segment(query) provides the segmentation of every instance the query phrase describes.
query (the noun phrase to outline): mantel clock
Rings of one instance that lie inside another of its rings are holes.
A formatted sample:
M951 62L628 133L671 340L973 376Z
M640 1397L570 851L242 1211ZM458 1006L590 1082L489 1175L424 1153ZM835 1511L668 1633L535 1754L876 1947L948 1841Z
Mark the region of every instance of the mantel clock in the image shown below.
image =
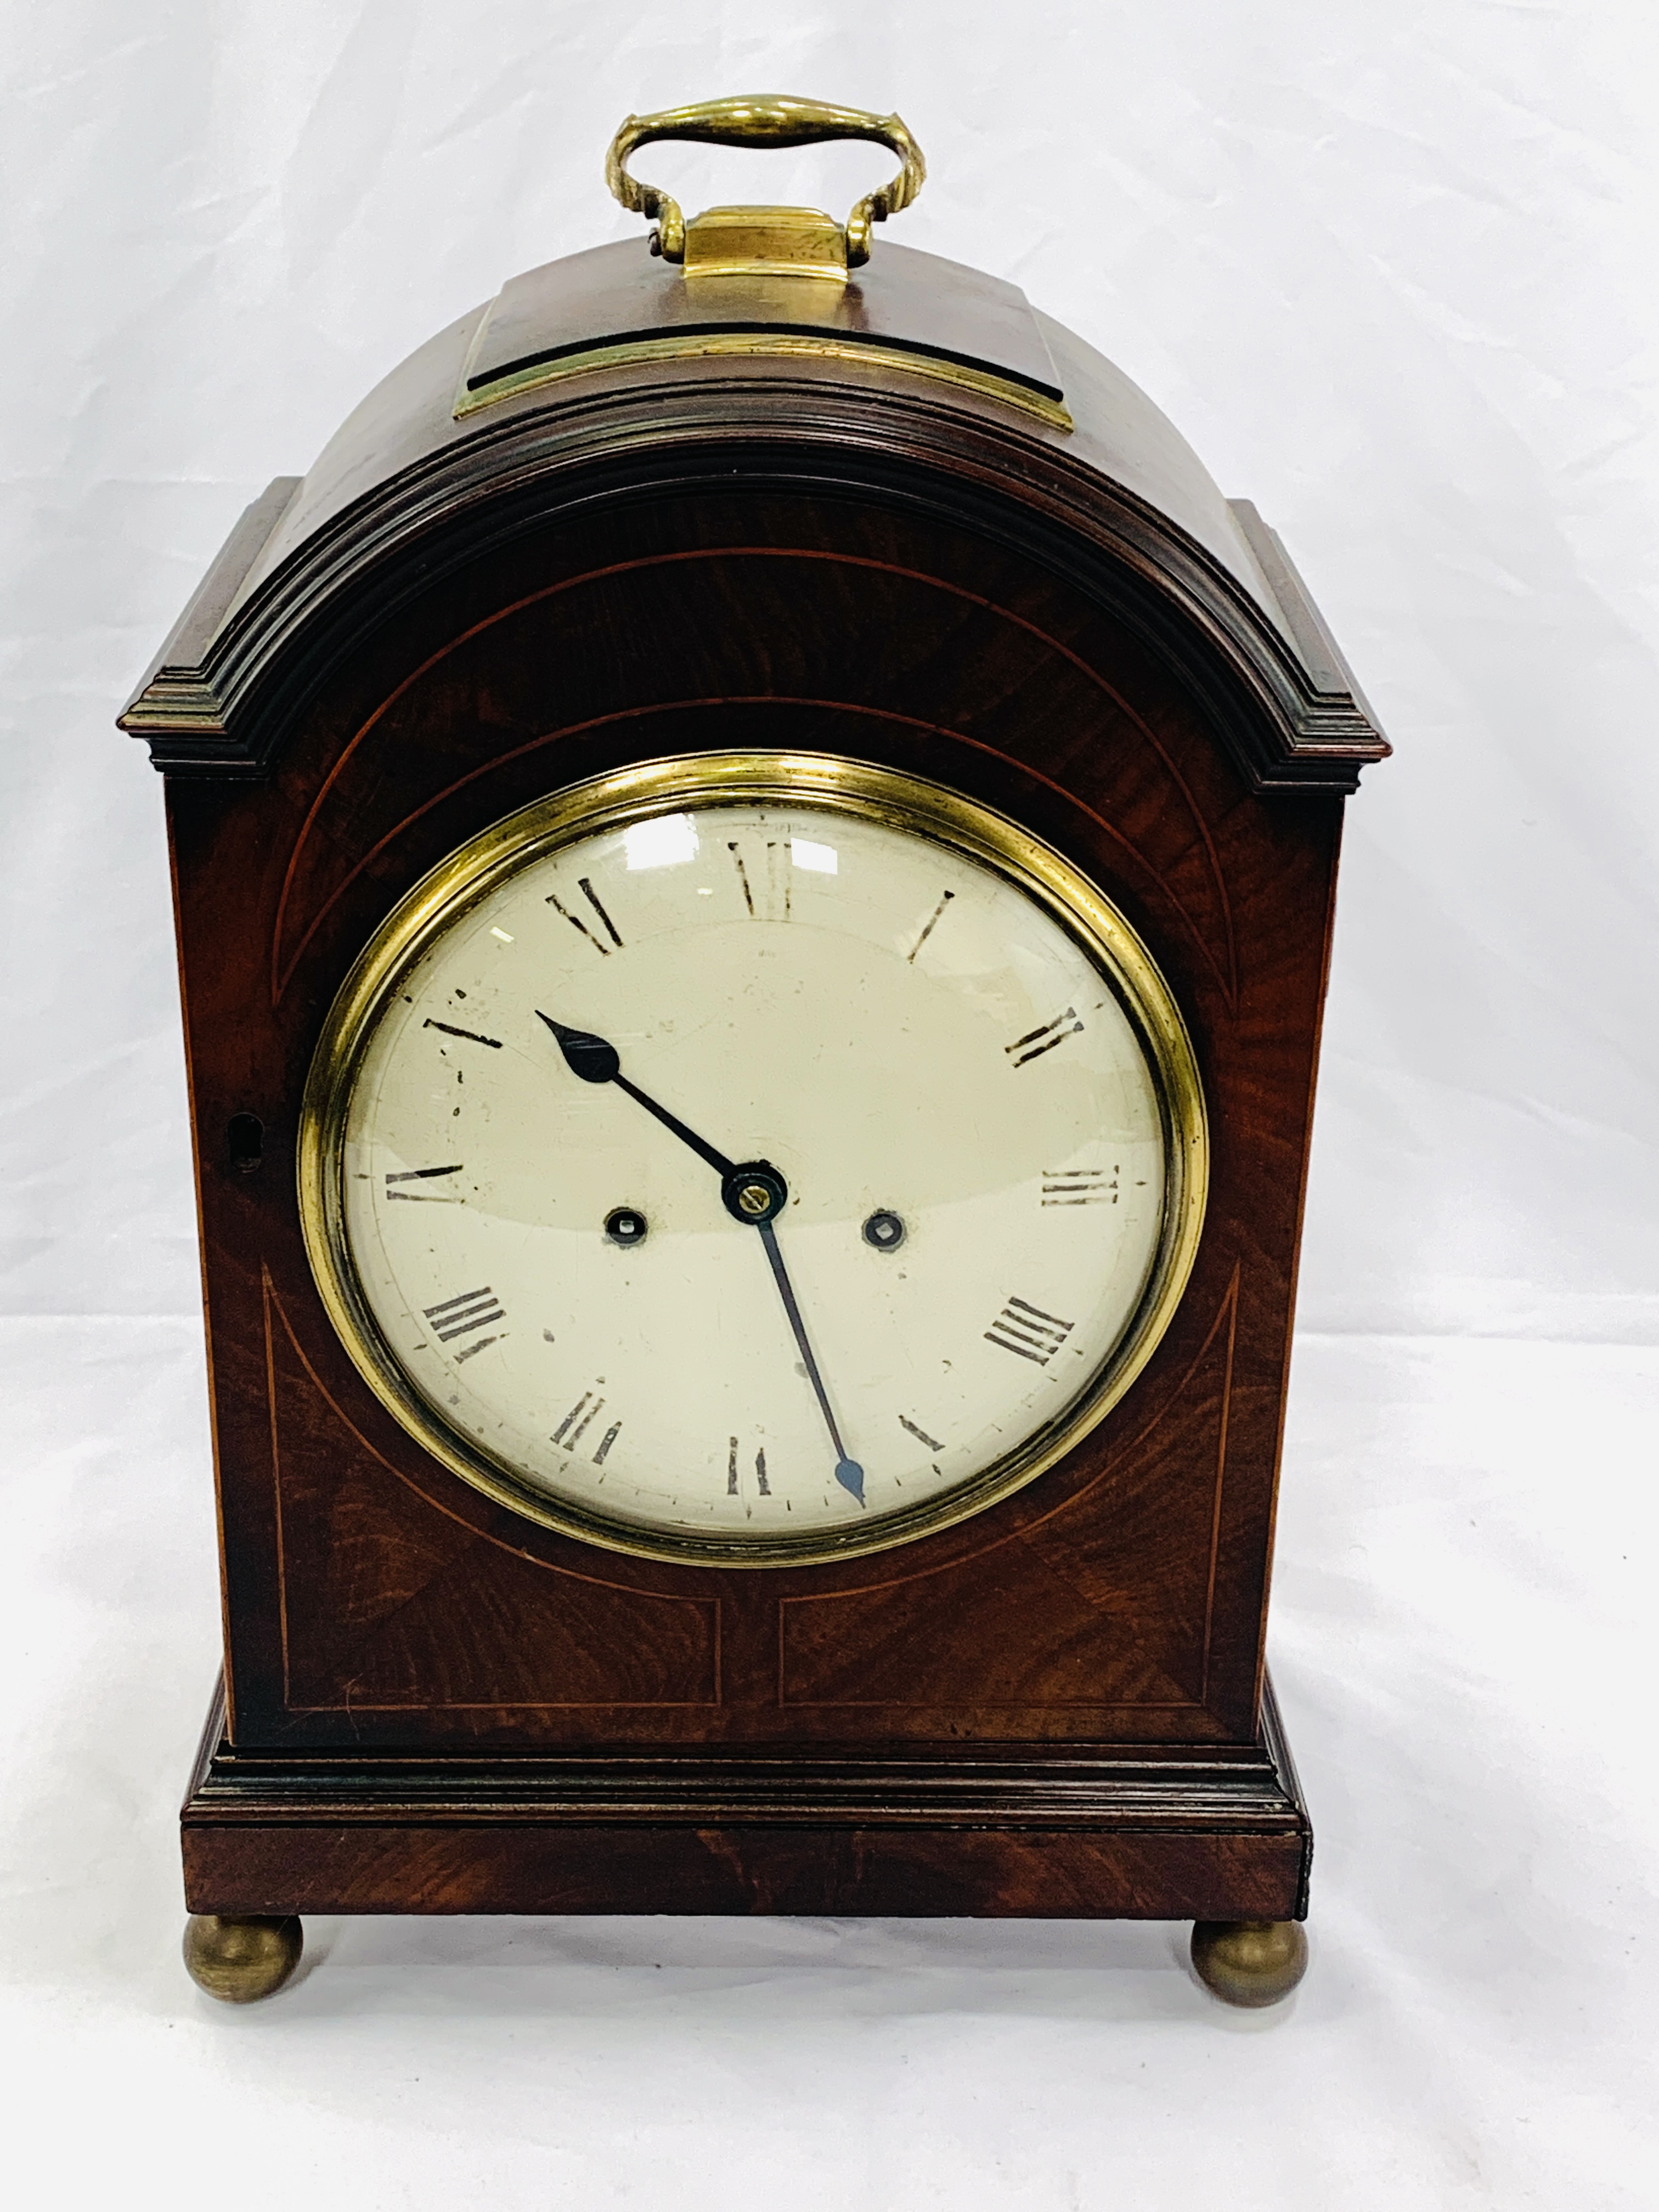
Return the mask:
M279 479L247 512L121 719L166 775L200 1209L223 1574L226 1662L182 1816L191 1971L216 1995L264 1995L292 1968L305 1911L737 1912L1188 1917L1209 1985L1246 2003L1281 1996L1300 1973L1311 1834L1263 1667L1264 1619L1311 1104L1343 798L1387 748L1279 542L1247 503L1227 501L1139 391L1005 282L872 236L921 186L922 157L900 119L767 97L629 118L611 149L611 186L653 229L519 277L392 372L302 479ZM899 173L842 222L797 208L680 209L628 166L654 139L781 146L850 135L891 147Z

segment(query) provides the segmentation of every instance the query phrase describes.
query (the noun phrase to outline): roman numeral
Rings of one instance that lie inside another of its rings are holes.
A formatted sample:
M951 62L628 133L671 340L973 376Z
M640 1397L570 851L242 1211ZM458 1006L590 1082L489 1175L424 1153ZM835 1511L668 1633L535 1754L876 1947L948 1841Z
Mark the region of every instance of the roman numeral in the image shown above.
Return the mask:
M600 901L589 878L579 878L579 887L602 924L613 945L618 949L622 948L623 943L608 912Z
M1073 1035L1081 1033L1085 1025L1076 1016L1075 1009L1068 1006L1061 1015L1027 1034L1004 1048L1013 1066L1018 1067L1054 1048Z
M445 1194L409 1190L396 1187L404 1184L447 1177L464 1171L461 1163L451 1165L385 1174L385 1194L386 1199L413 1202L462 1203L460 1199Z
M439 1303L423 1312L439 1341L447 1344L506 1317L493 1290L486 1286ZM478 1340L454 1355L461 1362L500 1340L495 1334Z
M422 1023L425 1028L435 1030L453 1037L475 1042L494 1049L502 1049L501 1042L441 1021L428 1018Z
M608 945L580 916L565 906L556 895L550 894L545 902L554 907L560 915L566 919L599 955L608 957L613 946L620 950L624 944L611 916L594 890L590 878L579 878L579 888L611 941Z
M746 908L750 918L754 918L756 910L752 890L745 865L738 843L734 841L728 841L728 850L732 857Z
M1117 1165L1109 1172L1103 1169L1079 1169L1044 1171L1040 1204L1043 1206L1118 1203Z
M727 842L747 913L751 919L788 921L792 917L792 884L790 849L787 841L767 841L763 867L750 871L738 840Z
M901 1426L933 1452L942 1451L945 1447L939 1441L934 1439L923 1430L907 1417L900 1415L898 1419Z
M734 1497L740 1494L739 1439L732 1436L729 1440L726 1495ZM756 1453L755 1464L757 1493L760 1497L769 1497L771 1492L767 1470L764 1449L761 1449Z
M1055 1352L1060 1349L1074 1326L1018 1297L1009 1298L992 1329L984 1333L986 1340L1040 1365L1046 1365Z
M596 1389L584 1392L552 1433L552 1440L573 1454L607 1402ZM603 1466L620 1431L621 1421L614 1421L604 1432L591 1456L594 1465Z
M907 957L907 963L914 963L915 960L945 911L947 906L956 895L953 891L947 889L943 893L936 907L923 927Z

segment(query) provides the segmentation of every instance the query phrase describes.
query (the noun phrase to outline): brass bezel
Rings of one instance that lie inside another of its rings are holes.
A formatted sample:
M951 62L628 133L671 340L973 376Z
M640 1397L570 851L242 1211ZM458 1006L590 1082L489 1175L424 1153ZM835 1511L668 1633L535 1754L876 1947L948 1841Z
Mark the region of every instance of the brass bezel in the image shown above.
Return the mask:
M728 750L652 762L570 786L502 819L451 854L407 894L370 939L335 998L314 1054L301 1106L297 1164L299 1210L307 1253L324 1306L355 1366L385 1407L437 1462L479 1492L538 1524L621 1553L683 1565L766 1569L820 1564L890 1548L951 1526L993 1505L1047 1471L1099 1423L1143 1370L1177 1309L1197 1254L1210 1176L1207 1121L1197 1063L1182 1018L1148 949L1104 894L1060 854L1006 817L940 785L896 770L830 755ZM412 967L474 903L526 866L576 840L679 808L757 802L811 805L927 836L999 873L1041 904L1098 967L1129 1018L1148 1060L1163 1118L1167 1163L1164 1225L1141 1298L1126 1330L1083 1395L1018 1449L935 1502L878 1516L858 1528L747 1540L655 1530L548 1498L453 1430L416 1389L388 1347L361 1289L345 1233L341 1200L343 1145L354 1081L380 1015Z

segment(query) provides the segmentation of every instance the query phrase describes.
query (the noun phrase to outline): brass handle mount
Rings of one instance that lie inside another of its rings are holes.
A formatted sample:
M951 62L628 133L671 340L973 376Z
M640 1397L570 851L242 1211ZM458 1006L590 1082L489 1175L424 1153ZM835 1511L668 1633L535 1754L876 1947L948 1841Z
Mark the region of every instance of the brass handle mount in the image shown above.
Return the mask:
M846 266L854 268L870 260L872 225L912 204L927 174L922 155L902 118L786 95L732 96L626 118L611 143L606 160L606 184L623 207L656 220L659 251L672 264L684 260L686 225L680 206L670 195L631 176L626 164L633 151L653 142L678 141L740 147L784 148L847 139L871 141L888 147L900 157L900 171L888 184L854 204L845 225Z

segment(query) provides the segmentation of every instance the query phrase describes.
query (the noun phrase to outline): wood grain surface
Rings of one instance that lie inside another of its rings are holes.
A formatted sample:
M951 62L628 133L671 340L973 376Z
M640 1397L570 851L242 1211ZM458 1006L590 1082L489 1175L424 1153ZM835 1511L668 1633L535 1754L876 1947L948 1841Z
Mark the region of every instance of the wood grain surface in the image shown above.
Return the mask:
M1017 472L967 481L982 426L966 420L954 476L825 483L807 445L713 474L660 420L655 472L561 495L519 489L511 528L471 532L390 594L357 569L361 620L265 704L264 779L172 775L167 793L198 1175L228 1625L223 1758L299 1761L277 1796L303 1819L198 1788L185 1831L196 1910L556 1909L1179 1912L1219 1918L1302 1910L1309 1835L1294 1790L1271 1781L1271 1820L1212 1793L1199 1822L1108 1808L1074 1761L1273 1760L1261 1744L1263 1632L1300 1222L1341 813L1340 797L1265 789L1237 739L1262 705L1195 617L1158 635L1103 576L1103 551ZM299 1231L293 1158L299 1100L323 1018L356 951L402 894L464 839L548 791L624 764L722 746L823 750L928 775L1018 818L1091 876L1143 934L1188 1016L1212 1116L1214 1176L1202 1244L1182 1307L1136 1387L1086 1440L1031 1486L963 1524L882 1556L810 1569L729 1572L626 1559L538 1528L434 1464L360 1381L318 1301ZM704 1803L736 1757L813 1775L827 1758L901 1759L947 1784L968 1758L1048 1759L1046 1841L1006 1790L969 1822L918 1814L896 1842L873 1801L830 1818L806 1796L787 1836ZM483 1817L478 1759L582 1759L621 1775L647 1754L670 1762L626 1832L537 1811ZM313 1789L320 1759L454 1761L457 1794L392 1826Z

